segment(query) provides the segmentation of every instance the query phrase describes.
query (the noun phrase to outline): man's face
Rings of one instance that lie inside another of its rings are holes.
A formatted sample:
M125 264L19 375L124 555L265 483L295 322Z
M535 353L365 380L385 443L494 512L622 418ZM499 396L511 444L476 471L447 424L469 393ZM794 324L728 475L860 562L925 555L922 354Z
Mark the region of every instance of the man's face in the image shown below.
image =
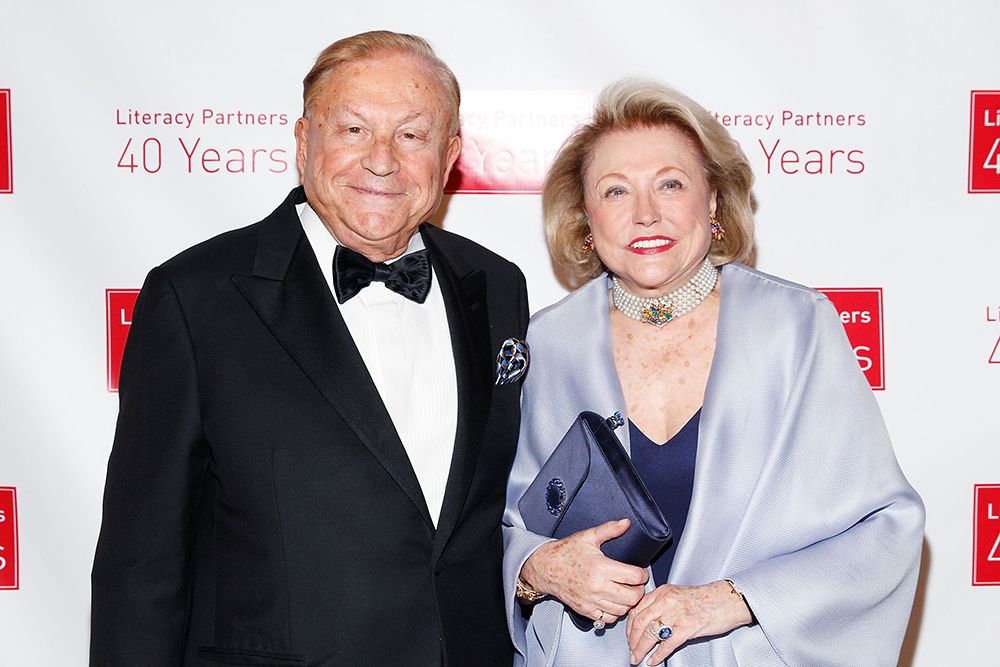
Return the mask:
M308 201L340 243L379 262L401 255L415 230L439 204L447 176L461 149L459 137L449 137L450 110L444 89L427 64L410 54L389 53L366 60L347 63L331 71L307 113L296 123L297 162Z

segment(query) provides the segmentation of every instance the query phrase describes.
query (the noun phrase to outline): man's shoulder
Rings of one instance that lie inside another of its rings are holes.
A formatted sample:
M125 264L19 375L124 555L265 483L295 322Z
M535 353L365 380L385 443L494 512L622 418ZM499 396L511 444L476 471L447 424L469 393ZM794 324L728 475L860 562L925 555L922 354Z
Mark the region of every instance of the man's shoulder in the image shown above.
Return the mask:
M162 263L159 268L162 272L173 277L193 275L217 274L250 273L258 250L262 233L268 227L272 235L276 232L283 236L291 235L297 238L301 231L294 208L294 191L272 212L260 221L235 229L221 233L184 250Z
M460 259L468 264L470 268L492 271L521 273L517 265L491 250L468 238L430 224L423 224L422 231L426 237L452 260Z
M159 268L169 273L182 273L204 267L218 267L231 264L232 259L254 252L261 222L257 222L240 228L224 232L196 244L178 253L161 264Z

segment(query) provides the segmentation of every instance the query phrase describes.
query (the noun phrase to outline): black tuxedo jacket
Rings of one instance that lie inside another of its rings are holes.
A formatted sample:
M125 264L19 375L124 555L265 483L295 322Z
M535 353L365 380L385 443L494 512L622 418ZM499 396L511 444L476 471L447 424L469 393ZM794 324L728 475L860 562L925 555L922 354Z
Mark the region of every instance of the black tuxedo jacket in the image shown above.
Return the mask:
M524 277L514 265L472 242L429 225L420 228L445 300L457 375L459 408L454 452L437 529L433 525L405 450L330 293L293 208L305 198L299 187L265 220L197 245L150 272L137 301L120 377L120 413L108 471L103 522L94 564L91 664L136 667L191 665L501 665L512 664L502 596L500 519L519 426L519 384L494 386L496 355L505 337L524 338L528 314Z

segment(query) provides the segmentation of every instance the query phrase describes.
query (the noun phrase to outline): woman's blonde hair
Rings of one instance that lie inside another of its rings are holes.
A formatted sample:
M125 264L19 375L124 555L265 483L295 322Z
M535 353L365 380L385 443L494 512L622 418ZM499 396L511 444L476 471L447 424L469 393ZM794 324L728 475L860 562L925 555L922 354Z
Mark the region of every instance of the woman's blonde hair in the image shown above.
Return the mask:
M548 174L543 192L543 215L549 249L554 261L566 270L572 287L602 273L605 268L595 252L586 251L584 241L590 230L584 203L584 175L598 141L608 133L643 128L671 126L688 136L701 155L709 188L716 192L716 219L725 230L724 240L712 242L709 256L716 266L736 261L746 262L752 258L754 251L754 217L755 204L752 193L753 174L745 155L723 126L704 108L681 92L652 81L626 78L608 86L599 96L592 119L577 129L561 147Z

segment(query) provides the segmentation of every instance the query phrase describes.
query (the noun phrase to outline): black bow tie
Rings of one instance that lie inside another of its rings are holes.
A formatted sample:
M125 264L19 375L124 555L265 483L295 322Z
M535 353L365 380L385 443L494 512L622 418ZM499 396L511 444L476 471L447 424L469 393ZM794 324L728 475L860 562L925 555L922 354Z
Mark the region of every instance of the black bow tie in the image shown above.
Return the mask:
M334 256L334 276L333 283L338 303L343 304L374 281L384 282L387 288L417 303L423 303L429 294L431 283L431 270L427 248L404 256L390 264L373 262L364 256L348 248L337 245Z

